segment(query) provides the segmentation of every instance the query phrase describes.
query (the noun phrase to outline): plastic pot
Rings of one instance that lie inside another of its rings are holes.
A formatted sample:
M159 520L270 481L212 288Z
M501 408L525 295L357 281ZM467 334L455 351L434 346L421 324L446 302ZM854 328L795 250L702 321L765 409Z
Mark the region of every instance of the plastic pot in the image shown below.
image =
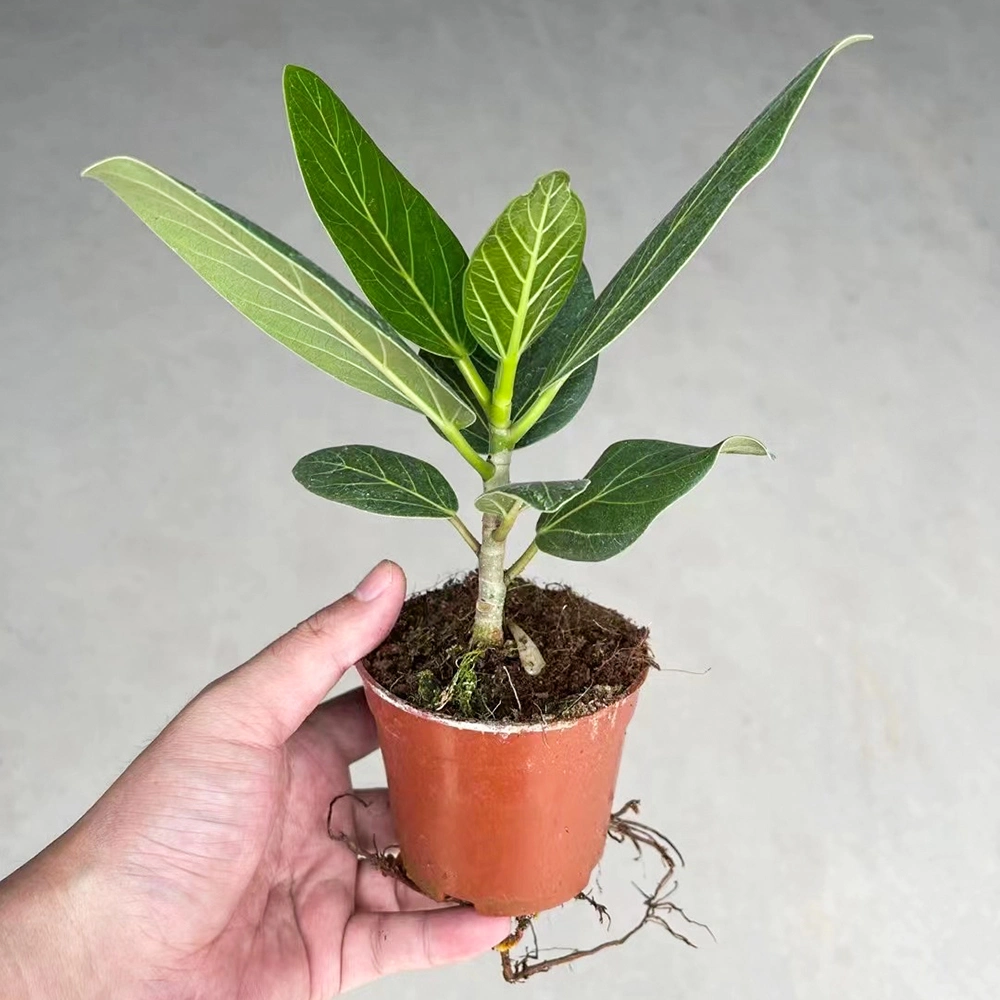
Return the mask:
M582 718L548 724L500 725L455 720L418 709L396 698L360 669L367 700L377 725L401 856L408 875L430 898L464 900L485 914L512 916L535 913L562 904L583 891L603 852L625 735L645 674L616 702Z

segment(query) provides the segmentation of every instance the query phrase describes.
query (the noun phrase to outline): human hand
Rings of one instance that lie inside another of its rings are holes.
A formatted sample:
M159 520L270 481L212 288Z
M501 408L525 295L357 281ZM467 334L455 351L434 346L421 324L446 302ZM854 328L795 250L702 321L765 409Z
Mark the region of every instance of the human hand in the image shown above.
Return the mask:
M387 973L458 961L484 951L505 937L510 922L461 907L441 906L357 860L352 849L329 838L325 824L329 802L352 789L348 765L377 748L375 726L360 689L319 704L351 665L382 641L398 614L406 588L400 567L383 561L349 595L305 621L243 665L216 681L190 702L74 827L0 886L0 995L11 1000L210 998L214 1000L323 1000ZM339 826L362 848L392 844L394 836L385 788L358 792L367 809L348 795L335 806Z

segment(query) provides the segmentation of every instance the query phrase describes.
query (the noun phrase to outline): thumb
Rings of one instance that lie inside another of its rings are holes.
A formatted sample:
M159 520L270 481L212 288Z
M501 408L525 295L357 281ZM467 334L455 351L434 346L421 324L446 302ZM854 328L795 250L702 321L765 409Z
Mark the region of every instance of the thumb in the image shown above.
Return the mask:
M309 617L248 661L208 686L188 708L193 716L207 715L213 736L259 743L277 748L289 738L350 667L378 645L387 636L398 615L405 595L406 582L402 568L388 560L379 563L349 594Z

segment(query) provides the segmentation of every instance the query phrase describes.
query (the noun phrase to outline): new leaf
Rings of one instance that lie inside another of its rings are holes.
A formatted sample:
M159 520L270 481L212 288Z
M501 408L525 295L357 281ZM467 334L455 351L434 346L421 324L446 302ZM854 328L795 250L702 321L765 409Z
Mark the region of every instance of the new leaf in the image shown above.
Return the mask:
M551 323L569 294L581 264L585 237L585 216L582 204L569 185L569 175L557 170L538 179L529 193L516 197L493 224L472 255L464 278L463 305L470 331L485 350L498 359L519 356Z
M708 448L651 440L626 440L610 445L585 476L591 482L587 489L557 511L540 517L535 541L541 551L570 560L583 561L601 561L622 552L640 536L659 513L698 484L712 468L719 454L726 453L765 456L769 453L762 443L751 437L734 436Z
M585 266L581 265L569 296L543 336L536 341L519 360L513 394L512 421L515 425L525 415L539 388L553 357L559 353L566 340L572 335L595 300L592 283ZM525 433L517 439L514 448L525 447L561 430L580 410L590 393L596 376L599 358L594 357L570 376L560 387L553 401ZM458 367L452 359L426 354L425 361L474 408L476 401ZM486 455L489 451L489 429L481 413L477 412L477 420L462 431L478 454ZM496 362L478 348L470 357L482 379L488 383L493 381Z
M294 478L309 491L324 498L383 515L413 517L451 518L457 514L458 502L453 489L438 470L423 460L400 453L372 446L348 445L319 450L300 459L293 469Z
M320 219L370 302L398 332L428 352L453 357L463 357L474 345L463 320L461 302L462 278L468 258L459 240L426 199L387 158L339 98L322 79L307 69L288 65L283 78L288 120L297 158L307 192Z

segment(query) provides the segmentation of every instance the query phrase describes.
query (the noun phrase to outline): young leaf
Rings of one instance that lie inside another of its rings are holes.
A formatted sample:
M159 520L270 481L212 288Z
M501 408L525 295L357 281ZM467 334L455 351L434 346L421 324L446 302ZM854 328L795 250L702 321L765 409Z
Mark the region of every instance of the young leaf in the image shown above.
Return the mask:
M871 36L854 35L839 42L810 62L742 133L712 167L650 233L601 294L588 317L552 362L539 392L577 370L609 345L644 311L697 250L738 194L772 162L821 71L832 57L847 46Z
M438 427L465 427L476 418L473 409L420 359L372 309L297 251L243 217L153 167L129 157L113 157L91 166L82 175L100 180L125 202L151 229L221 295L262 330L318 368L357 389L423 413Z
M429 203L382 152L330 87L310 70L288 65L284 73L284 92L289 125L298 162L308 194L319 217L366 296L384 318L405 337L431 353L461 358L475 345L464 323L461 306L462 278L468 258L457 237Z
M537 392L553 356L558 352L567 337L571 336L594 301L593 285L585 266L581 265L572 289L563 306L542 337L537 340L520 359L514 388L512 414L514 423L526 413ZM595 357L570 376L560 388L554 400L535 423L516 441L515 448L522 448L541 440L565 427L584 404L594 383L599 359ZM458 368L451 359L426 354L425 361L474 408L476 402ZM489 452L489 430L478 408L476 421L464 429L464 434L476 451L484 455ZM470 357L486 384L492 384L495 373L496 361L478 348Z
M505 516L517 502L543 512L553 512L558 510L587 488L589 483L588 479L559 481L538 481L509 484L486 492L480 495L475 502L475 507L483 512Z
M464 277L463 304L467 323L476 340L495 358L517 357L538 337L555 317L569 293L581 264L585 235L585 215L581 201L569 187L569 176L560 170L539 177L529 193L516 197L496 220L473 253Z
M592 282L585 266L581 265L575 282L563 306L542 337L537 340L519 360L513 396L512 419L515 426L525 415L536 397L546 373L569 339L573 337L595 300ZM596 376L598 360L596 356L571 374L560 388L554 400L531 426L516 442L515 448L524 447L541 440L566 426L582 407L590 392Z
M300 459L292 470L296 480L307 489L321 497L375 513L394 516L452 518L457 514L458 502L455 493L442 474L424 460L373 446L349 445L319 450Z
M720 453L767 456L765 445L753 438L735 435L711 447L699 447L652 440L626 440L610 445L587 474L590 486L555 513L545 513L539 518L535 542L540 550L549 554L576 561L600 561L620 553L634 542L660 512L690 490L710 471Z

